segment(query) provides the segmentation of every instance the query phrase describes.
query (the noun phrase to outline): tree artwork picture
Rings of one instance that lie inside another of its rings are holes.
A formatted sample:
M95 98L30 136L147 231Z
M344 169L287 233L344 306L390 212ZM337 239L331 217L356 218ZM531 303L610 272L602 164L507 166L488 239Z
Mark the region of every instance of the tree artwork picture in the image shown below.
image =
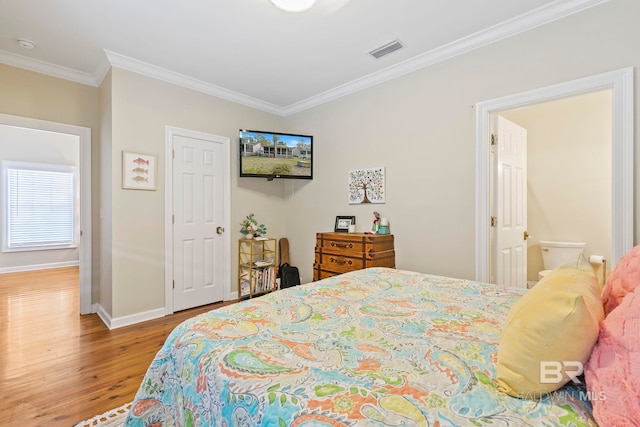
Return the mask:
M374 168L361 169L350 171L348 176L349 184L349 204L385 203L385 198L386 194L385 187L385 167L376 167Z

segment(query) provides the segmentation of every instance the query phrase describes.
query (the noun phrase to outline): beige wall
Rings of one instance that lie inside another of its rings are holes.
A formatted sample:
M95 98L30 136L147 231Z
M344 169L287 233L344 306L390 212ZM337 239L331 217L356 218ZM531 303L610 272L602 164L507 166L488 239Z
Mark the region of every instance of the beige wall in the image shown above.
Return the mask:
M276 116L114 67L111 74L112 139L110 149L111 161L112 269L112 294L113 310L111 316L115 318L164 307L164 173L165 126L167 125L229 137L231 141L231 222L232 262L230 291L237 290L237 241L240 236L239 221L252 211L259 220L267 225L269 236L282 237L286 220L286 208L283 182L238 178L238 130L242 128L274 130L283 128L283 118ZM157 191L134 191L121 189L121 155L124 150L158 155Z
M56 164L79 167L79 160L80 144L78 136L52 132L48 132L5 125L0 125L0 162L4 160L34 163ZM39 250L33 251L0 252L0 269L7 271L18 271L34 266L59 263L66 264L79 261L78 247L72 249Z
M296 191L288 210L297 214L288 224L293 264L299 267L304 280L312 279L313 252L315 232L332 230L335 215L356 215L358 224L370 225L374 209L389 218L396 241L396 265L401 268L472 279L475 274L475 147L476 103L630 66L640 67L640 51L635 40L640 39L640 28L635 17L640 16L640 2L629 0L614 0L602 5L446 61L288 118L289 128L314 135L315 180L308 185L291 184ZM387 174L387 203L383 205L351 206L346 203L347 170L372 166L385 166ZM638 242L638 216L635 216L636 236ZM638 114L636 110L636 139L638 132ZM636 196L640 187L636 181Z
M538 272L543 269L542 257L539 240L564 241L586 241L587 245L584 252L586 256L595 254L610 259L611 249L611 186L612 108L611 91L602 91L594 93L542 104L502 113L500 114L528 130L528 230L533 237L528 240L528 280L537 280Z
M92 129L92 140L97 141L98 105L98 92L97 88L5 65L0 63L0 109L2 113L88 127ZM97 148L97 142L93 142Z

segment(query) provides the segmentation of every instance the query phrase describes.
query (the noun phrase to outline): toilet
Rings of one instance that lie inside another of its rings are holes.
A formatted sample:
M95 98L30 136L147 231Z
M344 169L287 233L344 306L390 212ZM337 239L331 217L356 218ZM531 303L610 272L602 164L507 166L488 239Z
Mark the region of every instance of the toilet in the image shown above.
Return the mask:
M586 245L586 242L569 242L547 241L538 241L542 252L544 270L540 271L537 278L540 280L550 271L565 264L577 262L580 256L581 256Z

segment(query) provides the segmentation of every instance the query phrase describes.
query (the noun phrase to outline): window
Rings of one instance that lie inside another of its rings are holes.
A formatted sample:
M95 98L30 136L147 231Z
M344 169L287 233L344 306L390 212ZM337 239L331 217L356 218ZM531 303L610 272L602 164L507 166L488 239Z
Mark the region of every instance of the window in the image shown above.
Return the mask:
M3 161L4 192L3 239L3 252L65 248L77 247L79 233L78 214L79 206L78 197L77 168L71 166Z

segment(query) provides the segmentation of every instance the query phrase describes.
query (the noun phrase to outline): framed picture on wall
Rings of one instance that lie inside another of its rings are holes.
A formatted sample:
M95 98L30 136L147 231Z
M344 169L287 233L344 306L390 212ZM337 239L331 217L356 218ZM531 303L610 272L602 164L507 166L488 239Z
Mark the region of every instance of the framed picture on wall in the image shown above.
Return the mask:
M152 190L156 190L156 172L157 164L155 155L123 151L123 155L122 166L123 170L122 189Z
M349 171L348 176L348 200L349 204L354 204L385 203L386 195L385 184L386 180L385 167L369 168Z

